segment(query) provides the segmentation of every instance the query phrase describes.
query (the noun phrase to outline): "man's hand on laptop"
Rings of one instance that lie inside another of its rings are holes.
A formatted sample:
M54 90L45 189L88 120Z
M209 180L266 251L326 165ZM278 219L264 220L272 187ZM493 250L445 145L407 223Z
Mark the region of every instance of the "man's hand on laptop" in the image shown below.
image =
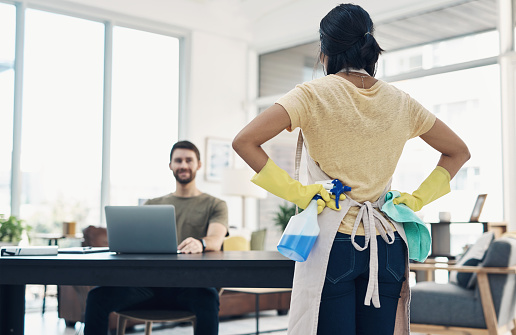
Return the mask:
M203 249L203 245L201 241L192 237L188 237L178 245L178 249L180 253L188 254L193 253L202 253L204 248Z

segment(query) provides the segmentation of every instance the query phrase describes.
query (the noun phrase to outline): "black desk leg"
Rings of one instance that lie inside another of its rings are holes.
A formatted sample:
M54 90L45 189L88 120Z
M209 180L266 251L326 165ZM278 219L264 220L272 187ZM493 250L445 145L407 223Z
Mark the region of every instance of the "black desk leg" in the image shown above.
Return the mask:
M23 335L24 331L25 301L25 285L0 285L0 335Z
M42 314L46 313L45 312L46 302L47 289L47 285L44 285L44 290L42 306ZM58 239L54 239L50 238L49 241L48 245L50 246L54 245L57 246L58 244Z
M46 302L47 289L47 285L44 285L44 289L42 305L42 314L46 313L45 312Z
M260 311L259 302L259 294L256 294L255 306L256 316L256 334L258 335L259 333L259 315Z

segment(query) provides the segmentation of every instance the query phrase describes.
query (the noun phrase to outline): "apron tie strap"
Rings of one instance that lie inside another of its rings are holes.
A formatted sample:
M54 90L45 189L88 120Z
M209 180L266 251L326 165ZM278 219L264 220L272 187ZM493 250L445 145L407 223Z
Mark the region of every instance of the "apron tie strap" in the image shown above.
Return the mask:
M352 243L356 250L362 251L369 247L370 251L369 272L369 279L364 304L369 306L372 300L373 307L380 308L379 292L378 285L378 249L376 237L376 230L387 244L392 244L395 238L392 227L379 211L374 209L379 207L378 201L373 203L366 201L362 204L350 199L354 206L360 207L353 228L351 238ZM365 242L363 247L356 243L355 238L358 227L362 220L364 228Z

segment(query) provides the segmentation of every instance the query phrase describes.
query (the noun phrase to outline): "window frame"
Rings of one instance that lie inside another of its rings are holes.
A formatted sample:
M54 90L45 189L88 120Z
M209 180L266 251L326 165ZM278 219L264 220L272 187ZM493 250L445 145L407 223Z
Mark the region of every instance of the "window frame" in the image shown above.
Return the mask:
M103 112L102 163L101 194L100 193L101 208L109 204L110 172L111 104L112 66L112 42L113 30L115 26L128 28L173 37L179 39L179 70L178 115L177 126L179 139L187 137L188 124L187 111L189 106L186 91L190 78L191 30L164 23L140 18L87 6L73 3L49 4L7 0L0 0L2 3L16 6L15 65L13 121L13 141L11 167L11 215L19 216L21 204L21 153L22 131L22 114L23 80L25 35L25 15L27 9L39 10L102 23L105 31ZM105 216L101 209L100 225L105 226Z

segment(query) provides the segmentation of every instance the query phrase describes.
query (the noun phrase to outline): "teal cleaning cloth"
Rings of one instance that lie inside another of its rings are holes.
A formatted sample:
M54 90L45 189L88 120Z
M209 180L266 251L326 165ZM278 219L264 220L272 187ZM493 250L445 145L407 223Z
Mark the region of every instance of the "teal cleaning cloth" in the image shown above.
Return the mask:
M400 192L396 191L389 191L385 197L385 203L381 209L389 218L403 225L407 239L409 254L409 259L421 262L424 262L429 255L431 243L431 235L423 221L407 206L404 204L394 205L393 199L400 196Z

